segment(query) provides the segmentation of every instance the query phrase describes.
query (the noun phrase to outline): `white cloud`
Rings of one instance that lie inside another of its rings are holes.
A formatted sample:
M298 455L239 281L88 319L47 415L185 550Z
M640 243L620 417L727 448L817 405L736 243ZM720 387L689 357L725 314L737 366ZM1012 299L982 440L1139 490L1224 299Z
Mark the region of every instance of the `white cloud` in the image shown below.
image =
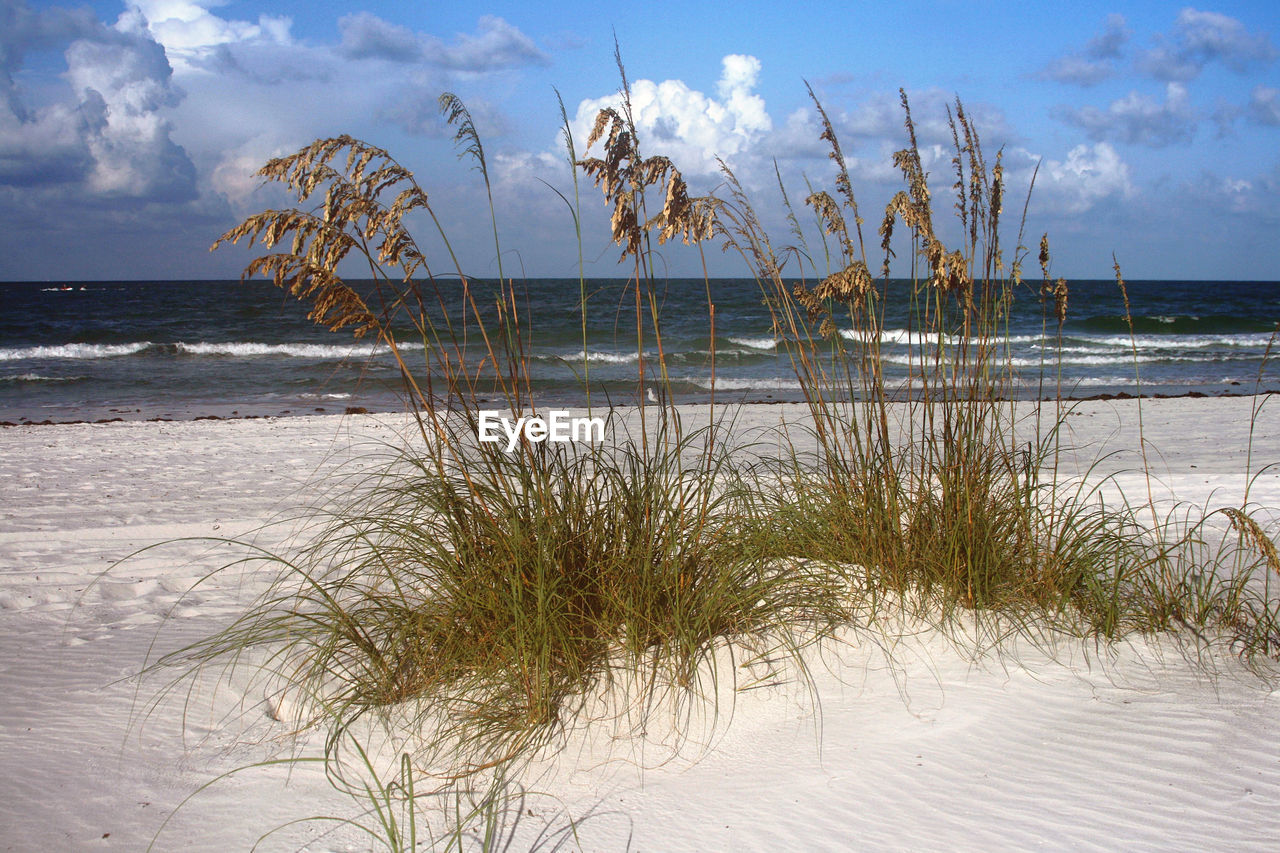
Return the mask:
M346 55L355 59L379 58L389 61L416 62L422 59L423 47L419 37L408 28L391 23L369 12L362 11L338 19L338 27L341 37L340 49Z
M545 65L549 61L532 40L516 27L499 17L488 15L479 17L477 34L458 34L451 44L433 35L419 34L367 12L360 12L340 18L338 22L341 38L340 51L352 59L374 59L400 63L421 63L454 70L483 71L525 65Z
M1032 207L1058 214L1078 215L1088 211L1104 200L1117 197L1127 199L1135 194L1129 166L1110 144L1103 142L1092 145L1079 145L1071 149L1064 160L1048 160L1041 162L1032 196ZM1011 172L1029 180L1031 167L1041 158L1023 149L1014 149L1009 156Z
M170 139L171 126L159 111L176 105L182 96L170 83L172 73L163 48L147 36L143 19L137 11L125 11L113 29L119 38L80 39L72 43L66 53L68 80L81 100L83 113L88 117L87 143L95 164L87 178L90 190L100 193L182 200L194 197L195 170L185 151Z
M1113 13L1109 15L1103 32L1093 38L1086 46L1084 54L1092 58L1101 59L1110 59L1122 57L1124 47L1132 33L1127 27L1125 18L1121 15Z
M440 92L448 86L443 79L434 79L427 74L415 75L395 90L384 107L377 114L379 119L395 125L411 135L442 138L454 136L457 129L448 125L439 105ZM466 99L466 105L481 139L486 142L507 135L512 129L508 120L501 110L488 100L478 97Z
M563 156L559 157L549 152L504 152L494 155L492 169L496 181L499 185L529 187L537 186L545 190L538 178L551 174L558 170L568 174L568 164Z
M1116 74L1115 60L1120 58L1132 32L1127 28L1124 16L1113 14L1108 17L1105 29L1088 43L1083 50L1068 54L1052 61L1039 73L1040 77L1083 86L1093 86Z
M485 15L479 18L477 35L459 34L451 45L433 36L424 37L424 55L428 62L450 69L472 71L483 71L525 65L546 65L549 61L528 36L500 17Z
M215 0L196 2L189 0L133 0L132 7L141 13L153 38L162 45L175 70L180 73L200 70L220 47L243 42L264 42L286 46L292 42L290 18L261 15L257 22L224 19L210 12L207 7L221 5Z
M55 46L71 38L87 36L100 30L101 26L88 9L71 10L55 7L39 10L32 10L24 0L5 0L0 11L0 82L13 85L6 72L16 71L21 67L26 51Z
M28 106L12 75L21 70L27 53L33 50L53 48L74 38L100 33L102 27L88 10L70 11L58 8L34 10L21 0L0 5L0 186L39 186L80 180L92 163L85 140L88 121L77 103L59 103Z
M1165 99L1163 103L1141 93L1133 92L1111 103L1105 111L1089 106L1076 109L1063 108L1058 111L1062 119L1083 129L1090 138L1096 140L1107 140L1158 147L1188 141L1193 137L1197 123L1196 113L1191 107L1186 87L1179 83L1171 82L1166 85Z
M1198 76L1206 65L1212 62L1220 62L1235 71L1244 72L1256 65L1270 63L1278 54L1267 35L1251 33L1240 20L1218 13L1185 8L1180 12L1169 37L1158 37L1156 46L1141 57L1140 64L1149 73L1159 79L1185 82Z
M1069 55L1052 60L1038 76L1062 82L1088 87L1100 83L1116 75L1114 63L1109 60L1099 60L1077 55Z
M1183 183L1178 190L1180 195L1194 205L1196 209L1233 216L1246 217L1273 225L1280 220L1280 213L1275 206L1275 199L1280 189L1280 166L1276 166L1268 173L1261 173L1249 178L1218 175L1205 170L1196 177Z
M243 209L263 185L263 179L256 176L256 172L270 159L288 154L298 149L298 145L280 145L273 134L263 134L252 138L232 149L225 151L209 173L209 184L215 192L219 193L238 209Z
M181 101L182 93L171 84L172 72L162 47L149 37L139 12L127 9L112 28L80 16L46 13L37 18L23 6L14 6L15 16L25 18L24 37L6 48L7 61L21 69L21 56L32 46L52 47L71 39L65 51L66 70L63 76L71 89L71 99L27 108L15 87L8 85L0 112L0 183L25 186L80 185L93 194L136 198L151 201L186 201L195 197L195 169L186 152L170 138L171 127L163 113Z
M0 185L31 186L80 181L93 164L85 139L88 131L86 119L77 105L53 104L32 113L14 104L7 107L0 105Z
M893 146L892 150L901 149L908 139L900 93L879 92L871 95L850 110L834 112L827 110L847 155L857 139L878 140ZM957 116L956 95L937 88L907 92L917 140L922 148L937 145L949 148L954 142L948 115ZM1008 140L1012 133L1001 110L982 103L963 104L965 114L979 134L984 146L991 140Z
M819 138L822 131L819 117L816 110L810 105L806 104L788 114L785 120L770 133L766 145L770 155L784 162L801 160L826 159L830 148L827 142Z
M688 174L709 174L718 170L717 155L730 162L736 155L747 153L773 129L763 98L753 92L762 66L753 56L729 55L722 60L722 73L717 85L718 100L691 88L681 80L669 80L659 83L642 79L631 84L632 108L644 156L661 153L671 158L677 167ZM620 109L621 97L616 95L580 101L574 121L574 139L586 140L599 110L606 107ZM599 142L590 155L599 155Z

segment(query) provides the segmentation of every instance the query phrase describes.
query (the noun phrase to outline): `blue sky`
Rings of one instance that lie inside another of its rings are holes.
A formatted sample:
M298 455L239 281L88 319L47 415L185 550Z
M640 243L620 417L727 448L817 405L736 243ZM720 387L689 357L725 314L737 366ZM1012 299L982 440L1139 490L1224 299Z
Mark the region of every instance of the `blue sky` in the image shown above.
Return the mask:
M806 183L828 186L833 173L804 84L808 80L830 114L848 158L864 216L874 225L899 183L889 157L904 141L897 89L908 90L940 211L951 181L944 107L959 95L981 131L989 160L1002 147L1010 188L1006 221L1014 222L1034 166L1040 166L1025 225L1029 245L1049 231L1056 275L1109 277L1114 252L1129 278L1280 279L1280 8L1273 1L1207 5L992 2L870 3L556 3L227 2L176 0L74 4L0 0L0 280L235 277L248 256L239 250L207 252L214 238L247 214L286 201L251 177L258 165L320 137L348 133L385 147L420 176L470 274L491 275L497 268L479 176L459 159L435 105L442 90L458 93L474 113L488 153L507 272L532 276L576 275L577 250L566 206L544 181L568 193L572 181L559 140L558 88L582 141L594 110L616 98L615 33L634 89L644 150L669 154L697 192L717 188L716 156L731 164L780 242L786 237L776 188L775 162L796 201ZM597 192L584 184L585 251L591 275L622 275L608 240L607 213ZM697 273L697 254L673 249L663 255L670 274ZM713 274L744 275L739 263L712 247L707 253Z

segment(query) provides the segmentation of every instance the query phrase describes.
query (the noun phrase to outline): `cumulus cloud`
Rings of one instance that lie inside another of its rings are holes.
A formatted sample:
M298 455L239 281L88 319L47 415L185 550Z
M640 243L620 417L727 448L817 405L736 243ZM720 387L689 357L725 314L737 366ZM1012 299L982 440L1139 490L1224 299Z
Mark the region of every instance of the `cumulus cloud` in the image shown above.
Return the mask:
M1050 62L1037 76L1061 82L1084 86L1093 86L1117 74L1116 61L1122 57L1124 47L1132 35L1122 15L1113 14L1108 17L1104 31L1091 39L1083 50L1065 55Z
M1116 141L1158 147L1191 140L1195 132L1197 120L1189 100L1186 88L1181 83L1171 82L1166 85L1165 101L1161 102L1144 94L1132 92L1123 98L1112 102L1105 111L1089 105L1078 109L1060 108L1057 115L1065 121L1082 128L1091 139Z
M493 157L493 171L499 185L518 186L529 186L540 185L538 177L559 170L567 170L567 163L563 156L558 157L550 152L500 152Z
M219 0L132 0L131 6L139 11L145 20L147 29L156 42L162 45L175 71L182 73L204 68L230 45L245 43L263 43L288 46L292 41L290 30L293 22L287 17L261 15L256 22L221 18L209 11L208 7L220 5Z
M1230 216L1248 217L1256 221L1262 221L1273 224L1280 220L1280 213L1275 206L1275 199L1280 190L1280 164L1269 172L1246 177L1223 176L1204 170L1196 177L1183 183L1178 189L1179 195L1189 200L1200 209Z
M237 210L244 210L258 193L264 190L264 180L255 173L270 159L292 153L298 146L280 144L273 134L265 133L253 137L239 145L223 152L208 174L208 185Z
M28 107L12 75L20 70L28 52L64 44L70 39L97 32L101 27L87 10L72 12L61 9L32 10L25 2L5 2L0 5L0 186L34 186L74 181L83 176L92 163L85 140L88 132L88 118L81 113L78 104L56 104Z
M210 6L221 5L219 0L131 0L129 6L141 15L147 31L164 50L170 64L178 74L218 72L236 67L233 50L242 45L288 46L293 44L291 18L260 14L256 21L221 18L209 10Z
M1125 19L1121 14L1113 14L1109 15L1103 32L1093 38L1086 46L1084 54L1092 58L1101 59L1113 59L1122 57L1124 47L1131 36L1131 32L1126 25Z
M1073 215L1084 213L1105 200L1116 197L1128 198L1134 195L1130 168L1110 144L1103 142L1092 145L1079 145L1071 149L1064 160L1049 160L1042 162L1036 178L1034 198L1037 206L1046 205L1052 212ZM1020 148L1015 154L1021 155L1025 163L1034 163L1039 158Z
M113 28L120 37L100 40L81 39L73 42L66 52L68 81L82 100L84 114L91 116L87 141L94 163L88 177L88 186L94 192L177 201L194 198L195 170L185 151L170 139L171 124L159 114L163 108L175 106L182 96L171 84L172 73L163 48L146 35L145 22L138 12L126 11Z
M1156 46L1141 55L1139 64L1146 72L1159 79L1170 81L1188 81L1198 76L1206 65L1217 61L1242 74L1256 65L1270 63L1278 54L1267 35L1250 33L1241 21L1222 14L1186 8L1179 13L1170 35L1157 37Z
M477 35L460 34L451 44L431 35L424 39L424 54L427 62L454 70L481 71L526 65L546 65L550 62L529 37L500 17L486 15L479 18Z
M30 50L53 47L71 38L87 36L98 31L101 27L88 9L69 10L57 7L33 11L24 0L5 0L0 6L0 71L4 76L5 83L12 86L11 73L21 68L25 54Z
M400 128L411 135L440 138L451 134L440 112L438 93L433 89L423 86L410 86L393 98L387 105L380 109L378 115L379 119ZM472 104L468 101L468 108L472 109ZM484 133L482 139L490 134Z
M371 13L362 11L339 19L338 26L341 38L340 49L348 57L359 59L377 58L395 62L416 62L422 60L424 51L420 38L409 29L389 22Z
M1038 76L1043 78L1086 87L1095 85L1116 75L1115 63L1109 60L1096 60L1077 54L1070 54L1054 60L1043 69Z
M142 13L149 33L164 48L176 75L189 83L198 77L215 78L234 76L259 84L276 85L292 81L325 80L332 76L326 52L296 42L291 34L292 20L284 16L260 15L256 21L223 18L208 10L220 4L219 0L134 0L132 6Z
M0 104L0 185L27 187L81 181L92 166L92 159L86 141L90 131L89 119L78 105L56 104L33 111L14 105Z
M764 101L754 90L762 66L754 56L728 55L722 61L722 72L717 85L717 99L691 88L681 80L667 80L660 83L645 79L634 81L631 86L632 110L641 141L649 153L662 153L670 157L679 169L689 174L708 174L718 170L717 155L727 160L748 151L772 129L772 122L766 110ZM579 102L574 123L574 137L585 142L599 110L606 107L621 109L621 97L614 95ZM591 154L599 154L598 146Z
M848 170L855 181L895 186L902 181L901 170L893 164L893 153L908 144L904 111L898 94L882 92L870 95L848 110L826 109L841 144ZM957 116L955 96L940 89L926 89L907 93L922 163L927 171L941 170L950 171L953 151L953 137L948 115ZM769 148L779 159L826 158L830 148L820 137L821 126L815 109L805 107L793 112L769 140ZM990 151L1000 148L1014 136L1001 111L983 103L963 104L965 113L979 134L983 148Z
M76 13L52 12L35 16L24 5L10 4L4 13L20 25L6 34L5 63L17 69L25 52L36 46L49 47L73 38L65 51L67 80L73 100L26 107L6 68L6 100L0 107L0 183L27 186L80 183L93 194L161 201L183 201L195 197L195 168L184 150L170 139L171 126L161 113L181 100L181 92L171 84L172 72L162 47L151 39L137 10L127 10L111 28Z
M528 36L500 17L485 15L478 20L478 31L475 35L459 34L451 44L433 35L419 34L367 12L359 12L339 19L338 25L341 36L340 50L345 56L355 59L375 59L397 63L420 63L454 70L482 71L527 65L548 65L547 57Z

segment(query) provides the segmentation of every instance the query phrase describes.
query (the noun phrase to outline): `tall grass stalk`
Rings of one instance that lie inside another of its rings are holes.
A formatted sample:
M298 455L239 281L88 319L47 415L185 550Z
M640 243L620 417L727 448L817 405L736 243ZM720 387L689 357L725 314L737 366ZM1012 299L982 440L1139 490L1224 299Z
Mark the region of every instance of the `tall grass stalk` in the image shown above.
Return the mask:
M581 324L583 368L582 381L588 415L591 415L591 389L589 363L589 353L590 347L587 328L588 307L587 302L587 286L582 241L582 231L580 213L580 199L578 173L578 158L571 123L562 97L559 91L555 90L561 119L562 135L573 183L573 201L571 202L557 189L550 187L565 203L569 209L573 220L577 258L579 293L579 309L581 313Z

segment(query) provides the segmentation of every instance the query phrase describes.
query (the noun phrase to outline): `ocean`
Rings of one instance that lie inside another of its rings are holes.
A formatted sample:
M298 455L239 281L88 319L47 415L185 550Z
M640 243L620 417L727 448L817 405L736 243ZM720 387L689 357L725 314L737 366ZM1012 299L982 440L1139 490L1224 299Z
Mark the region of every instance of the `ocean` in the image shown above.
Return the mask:
M0 283L0 421L10 422L296 415L402 409L399 369L390 354L366 339L318 328L306 318L306 308L267 282L203 281L76 282ZM1063 394L1077 398L1113 394L1236 394L1280 390L1280 373L1265 358L1280 317L1280 282L1129 281L1134 334L1132 341L1120 292L1112 281L1072 281L1068 319L1063 328L1061 374ZM768 402L800 399L787 354L775 341L758 286L751 280L722 279L709 282L716 318L715 352L716 400L727 402ZM578 280L534 279L517 288L534 394L544 405L574 405L584 401L582 332ZM633 404L637 400L634 302L619 279L589 281L587 367L593 403ZM664 353L678 399L695 403L710 396L712 341L707 321L707 284L700 279L666 281L660 286ZM1042 336L1042 308L1033 282L1016 300L1008 334L1021 395L1051 393L1058 383L1057 367L1044 365L1058 343L1052 317L1048 341ZM905 375L910 340L905 299L889 299L882 341L887 366ZM404 352L412 367L423 364L423 346L406 327ZM496 299L496 284L477 283L478 300L488 311ZM472 364L481 359L475 335L468 342ZM657 353L650 336L644 358L654 365Z

